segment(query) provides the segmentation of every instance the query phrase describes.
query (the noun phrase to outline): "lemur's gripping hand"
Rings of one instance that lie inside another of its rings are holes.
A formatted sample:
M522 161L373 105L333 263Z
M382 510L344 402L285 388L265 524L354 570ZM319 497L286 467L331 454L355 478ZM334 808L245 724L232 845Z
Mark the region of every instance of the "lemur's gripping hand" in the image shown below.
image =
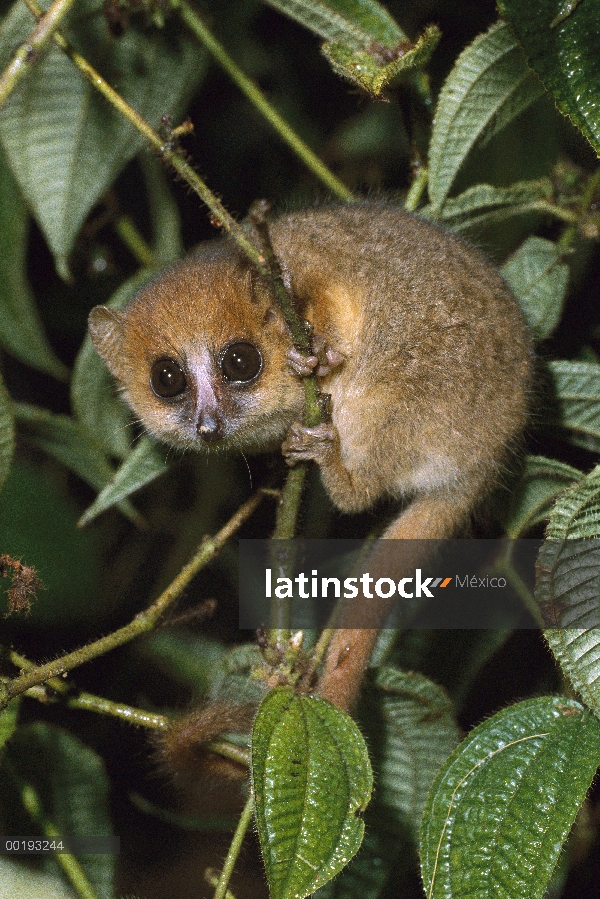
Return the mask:
M330 461L332 454L339 453L339 436L334 426L327 421L311 427L305 426L296 421L291 427L285 440L282 445L282 452L288 465L293 466L302 461L314 461L321 466Z
M318 377L324 377L344 362L344 356L334 349L326 345L325 340L317 335L313 335L312 343L313 347L313 354L307 357L292 345L287 353L287 362L292 371L300 377L307 377L314 373Z

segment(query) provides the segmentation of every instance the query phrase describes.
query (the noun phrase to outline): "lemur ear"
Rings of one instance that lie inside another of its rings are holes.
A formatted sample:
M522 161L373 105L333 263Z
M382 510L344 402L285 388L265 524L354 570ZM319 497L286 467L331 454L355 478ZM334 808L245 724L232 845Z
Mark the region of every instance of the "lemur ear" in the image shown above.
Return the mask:
M123 361L122 347L123 343L123 318L121 314L105 306L96 306L91 310L88 321L89 330L94 347L107 366L112 375L120 377Z
M248 268L248 287L252 301L255 305L263 311L263 324L275 323L281 336L290 337L289 330L271 287L259 273L251 267Z

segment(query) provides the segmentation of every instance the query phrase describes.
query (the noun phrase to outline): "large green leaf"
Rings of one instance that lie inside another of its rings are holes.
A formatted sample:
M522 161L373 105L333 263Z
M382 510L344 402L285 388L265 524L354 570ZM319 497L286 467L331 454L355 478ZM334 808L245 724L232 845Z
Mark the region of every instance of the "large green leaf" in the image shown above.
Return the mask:
M532 235L524 242L503 267L502 274L515 295L534 337L538 340L542 340L550 336L557 326L561 317L569 280L569 268L562 260L561 250L554 242Z
M40 407L18 402L14 407L20 433L29 441L73 471L96 490L101 491L111 483L115 473L96 437L79 422L70 416L56 414ZM123 500L119 507L121 512L134 522L139 522L140 516L127 500Z
M548 363L548 370L551 376L557 401L557 415L548 420L552 429L558 426L567 430L569 439L574 443L592 451L600 450L600 365L594 363L565 360L556 360Z
M271 691L262 702L255 721L252 737L252 781L259 838L272 899L302 899L336 875L357 851L362 841L365 826L359 814L367 807L372 787L372 775L365 743L357 727L349 716L325 700L296 694L289 688L281 687Z
M590 0L570 4L571 10L561 14L561 3L557 1L538 3L524 3L519 0L497 0L500 13L509 21L524 49L529 62L553 96L560 110L569 117L588 139L600 156L600 69L597 62L600 57L600 0Z
M390 81L400 73L413 71L421 68L427 63L441 36L439 29L435 26L428 26L416 42L412 43L384 7L375 0L265 0L271 5L285 13L310 29L324 39L323 51L336 73L376 96L380 94Z
M5 155L0 147L0 343L7 351L24 363L64 380L68 374L66 367L58 360L47 341L26 276L26 263L28 224L28 216L24 202L6 162Z
M479 142L489 139L505 127L543 93L543 87L535 75L528 69L523 52L508 26L497 22L463 51L445 82L438 100L429 150L429 194L434 210L440 210L449 194L457 175L473 147Z
M570 699L546 697L521 702L504 710L474 729L450 757L434 781L424 814L421 836L421 869L428 899L475 899L479 897L506 897L512 899L538 899L543 896L560 852L600 762L600 723L578 703Z
M108 780L102 761L93 751L63 729L50 724L38 723L17 730L8 747L12 767L20 778L35 789L41 803L43 814L58 830L61 835L92 836L111 836L112 827L108 811ZM99 899L113 899L114 856L97 854L77 857ZM48 870L57 863L49 857L45 862Z
M8 155L9 163L23 194L47 240L61 275L68 276L67 259L79 230L88 213L130 159L144 146L143 137L121 116L115 112L59 49L52 45L12 95L0 115L0 139ZM111 39L97 0L82 0L64 25L64 31L126 100L156 129L165 113L179 114L205 70L205 51L170 25L163 31L142 32L131 26L119 40ZM6 64L15 46L24 41L32 30L32 16L23 4L15 4L0 29L0 69Z
M127 457L106 486L99 494L96 499L86 510L79 522L80 527L84 526L104 511L127 500L129 496L167 471L167 466L164 454L153 440L143 435L132 452Z
M423 809L433 776L459 741L460 734L455 718L454 706L443 689L419 673L402 671L396 668L386 667L379 670L375 680L383 727L379 734L370 733L374 756L377 760L377 791L375 805L393 810L397 818L403 818L416 835L420 826ZM364 727L369 730L368 721Z
M0 376L0 490L8 475L14 451L14 421L11 403L9 395Z

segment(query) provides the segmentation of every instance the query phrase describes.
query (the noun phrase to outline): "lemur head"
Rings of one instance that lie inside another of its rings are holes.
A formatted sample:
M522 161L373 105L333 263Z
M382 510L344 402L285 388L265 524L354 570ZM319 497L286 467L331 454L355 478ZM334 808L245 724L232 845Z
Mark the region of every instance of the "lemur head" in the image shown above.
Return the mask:
M300 380L292 374L285 360L290 338L269 290L233 246L215 241L145 286L121 313L99 305L90 312L89 327L94 346L120 384L126 400L150 433L181 448L231 447L263 451L279 444L293 420L301 414L304 393Z

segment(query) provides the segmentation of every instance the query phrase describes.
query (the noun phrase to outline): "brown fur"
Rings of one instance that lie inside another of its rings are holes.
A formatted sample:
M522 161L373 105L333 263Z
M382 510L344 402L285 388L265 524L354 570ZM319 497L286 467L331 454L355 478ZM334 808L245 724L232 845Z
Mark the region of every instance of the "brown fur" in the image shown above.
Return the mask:
M173 722L167 730L156 735L154 739L157 761L170 774L176 776L178 782L186 783L188 778L196 776L203 771L235 779L247 777L247 768L231 760L219 756L211 751L207 744L226 733L249 733L256 713L256 706L252 704L241 705L228 702L216 702Z
M200 389L193 377L199 353L216 397L223 436L214 446L260 451L274 449L287 437L283 449L290 462L313 458L320 468L324 485L336 507L348 513L367 509L382 497L412 498L412 504L390 525L384 537L440 538L455 534L480 498L497 482L498 473L525 424L532 378L532 349L518 306L499 275L478 251L439 227L383 203L365 202L351 206L331 205L281 216L270 225L272 243L303 314L326 345L344 357L322 380L322 390L332 396L332 423L309 430L293 424L302 418L305 390L287 362L290 338L268 289L256 278L233 241L212 242L144 288L122 314L97 307L90 315L90 328L96 348L123 385L125 398L154 435L183 447L206 448L198 434ZM320 692L347 708L352 701L357 682L347 696L338 682L349 676L353 664L363 669L375 636L352 639L338 632L326 661ZM230 341L250 340L261 350L264 366L256 381L243 386L226 384L216 368L219 350ZM166 355L177 360L189 375L190 389L175 402L156 398L149 387L149 370L155 359Z

